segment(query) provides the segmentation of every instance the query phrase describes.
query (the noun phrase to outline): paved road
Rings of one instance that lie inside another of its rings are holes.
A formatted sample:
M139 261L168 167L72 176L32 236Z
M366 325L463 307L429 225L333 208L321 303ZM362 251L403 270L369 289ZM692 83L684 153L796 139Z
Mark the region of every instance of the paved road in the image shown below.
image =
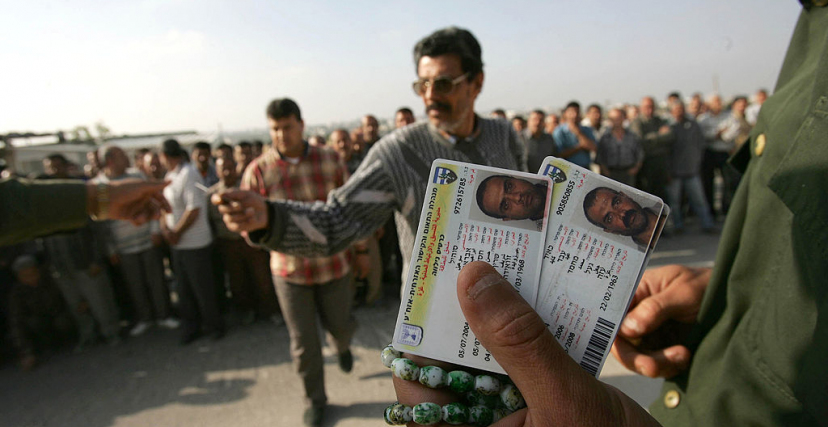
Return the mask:
M301 385L291 366L286 328L259 322L248 327L234 329L221 341L200 340L187 347L178 346L175 331L152 330L142 337L128 340L116 347L98 346L78 354L65 352L54 355L34 372L23 373L15 366L7 365L0 369L0 427L53 426L57 427L234 426L301 426ZM358 310L356 314L361 326L354 342L355 367L351 374L343 374L338 370L335 356L326 351L326 377L330 407L327 413L327 426L382 426L381 412L394 398L389 371L379 362L378 351L390 341L399 301L388 299L372 307ZM651 261L651 266L679 262L697 265L711 265L719 236L686 234L662 239ZM646 406L657 397L660 382L631 375L610 359L600 379L618 387Z

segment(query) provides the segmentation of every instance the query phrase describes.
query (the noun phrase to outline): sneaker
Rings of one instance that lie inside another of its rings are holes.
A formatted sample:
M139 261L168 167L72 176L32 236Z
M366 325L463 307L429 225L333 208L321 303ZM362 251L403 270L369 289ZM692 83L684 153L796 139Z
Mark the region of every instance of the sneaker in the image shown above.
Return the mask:
M179 321L171 317L167 318L156 322L157 325L168 329L175 329L179 327L180 323Z
M304 425L311 427L317 427L322 425L324 414L325 405L313 405L305 410L303 417Z
M353 358L352 354L349 349L344 352L338 355L338 362L340 370L346 373L351 372L353 365Z
M148 322L145 322L141 321L143 322L138 322L129 332L130 336L135 337L139 336L143 334L149 329L150 325Z

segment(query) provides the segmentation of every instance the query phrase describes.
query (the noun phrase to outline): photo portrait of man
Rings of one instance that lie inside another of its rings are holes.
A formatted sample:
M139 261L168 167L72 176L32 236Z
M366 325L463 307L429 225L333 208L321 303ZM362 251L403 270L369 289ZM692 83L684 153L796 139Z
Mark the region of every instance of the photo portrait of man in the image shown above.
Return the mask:
M538 221L543 219L547 200L547 186L545 182L536 184L521 178L505 175L494 175L486 178L479 185L476 192L476 198L477 204L481 211L488 216L506 221L513 220L527 220Z
M631 237L634 242L643 246L647 246L654 231L659 222L658 213L654 208L644 208L637 202L624 193L607 187L597 187L585 195L583 203L584 213L589 222L607 232Z

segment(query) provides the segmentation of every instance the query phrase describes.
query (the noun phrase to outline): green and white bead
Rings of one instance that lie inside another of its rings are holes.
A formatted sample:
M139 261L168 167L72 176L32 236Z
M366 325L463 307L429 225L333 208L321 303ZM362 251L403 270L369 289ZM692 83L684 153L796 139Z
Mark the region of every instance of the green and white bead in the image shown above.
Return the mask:
M439 388L447 386L447 375L446 371L439 367L435 366L427 366L420 368L419 379L420 383L430 388Z
M401 353L393 348L390 344L382 350L381 357L382 362L385 367L390 368L392 367L392 363L394 359L401 357Z
M447 382L450 389L454 392L459 394L463 394L474 389L474 376L464 371L456 370L448 373L448 378Z
M404 380L411 381L415 381L419 379L419 368L414 362L409 359L405 358L395 358L392 363L392 367L395 376Z
M495 395L499 393L501 386L500 381L496 378L492 376L488 375L479 375L475 377L475 390L484 395Z
M488 426L493 423L493 412L490 408L483 406L474 406L469 409L469 416L468 423L477 426Z
M469 410L467 406L459 402L455 402L442 406L442 420L448 424L455 425L465 424L468 420L469 414Z
M413 420L412 412L412 408L397 402L387 407L385 411L385 420L388 425L404 425Z
M500 393L500 397L503 404L509 411L513 412L518 410L526 406L525 400L519 390L515 386L511 384L506 384L503 388Z
M441 421L442 417L442 410L440 406L435 403L427 402L423 402L413 407L412 412L413 422L423 425L432 425Z
M464 397L469 407L476 406L485 406L491 408L497 407L500 402L500 397L497 395L487 396L489 395L484 395L476 391L471 391L466 393Z

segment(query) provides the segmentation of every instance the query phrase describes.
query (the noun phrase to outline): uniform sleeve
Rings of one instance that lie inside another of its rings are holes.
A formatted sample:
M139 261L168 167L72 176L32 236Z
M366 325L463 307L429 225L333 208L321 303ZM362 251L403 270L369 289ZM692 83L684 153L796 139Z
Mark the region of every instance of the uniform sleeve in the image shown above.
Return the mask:
M80 181L33 181L13 179L0 180L0 245L7 245L21 242L37 236L64 230L82 227L88 219L86 208L86 184Z
M372 149L356 171L344 185L330 192L326 202L303 202L286 200L269 202L269 229L261 231L249 233L249 241L289 255L309 257L330 256L348 248L354 242L369 236L386 221L399 206L401 196L395 193L391 171L388 171L376 149Z

